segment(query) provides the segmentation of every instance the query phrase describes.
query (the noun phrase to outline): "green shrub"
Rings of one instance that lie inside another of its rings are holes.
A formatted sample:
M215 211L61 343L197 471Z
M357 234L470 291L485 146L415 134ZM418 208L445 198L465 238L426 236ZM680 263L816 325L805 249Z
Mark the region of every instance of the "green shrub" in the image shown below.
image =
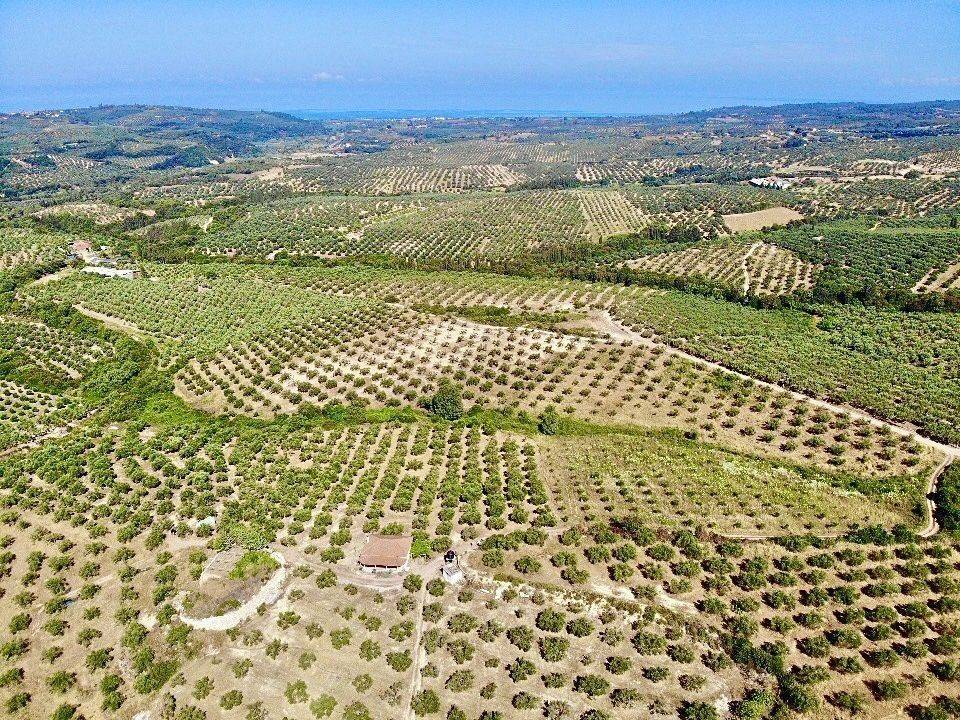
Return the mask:
M544 409L539 418L538 425L539 431L545 435L555 435L559 433L561 429L561 417L554 406L550 405Z
M544 636L538 641L540 654L543 659L548 662L557 662L563 659L566 655L570 645L570 641L565 638L557 636Z
M590 697L597 697L605 695L610 691L610 682L601 676L590 674L578 676L574 679L573 688L576 691L587 695Z
M719 720L719 716L713 706L699 701L693 702L684 702L679 711L679 716L681 720Z
M314 717L318 720L332 716L333 712L337 705L337 700L332 696L327 694L323 694L309 703L310 710Z
M219 704L224 710L229 710L242 704L243 700L242 692L238 690L230 690L221 697Z
M464 409L462 391L459 385L448 379L442 379L437 390L430 400L429 408L434 415L447 421L456 421L464 415Z
M558 632L563 629L565 621L565 615L561 612L550 608L542 610L538 613L535 622L537 628L547 632Z
M413 710L417 716L423 716L438 713L441 707L440 700L436 693L432 690L428 689L420 692L414 698L411 704Z

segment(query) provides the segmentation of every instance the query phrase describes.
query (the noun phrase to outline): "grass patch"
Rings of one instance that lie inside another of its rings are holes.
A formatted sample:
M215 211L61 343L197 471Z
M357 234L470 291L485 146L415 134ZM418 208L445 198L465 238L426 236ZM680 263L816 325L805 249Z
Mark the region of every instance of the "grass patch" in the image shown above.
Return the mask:
M638 431L627 434L600 426L580 429L582 434L559 435L543 442L545 473L553 477L568 512L604 513L628 506L659 524L695 524L717 532L771 535L787 533L829 532L838 534L867 523L916 525L919 519L915 509L922 498L922 484L917 477L901 478L896 487L877 487L851 475L831 473L788 463L769 460L686 439L680 433Z
M237 562L233 569L229 573L228 577L232 579L241 580L245 580L252 577L257 577L271 573L280 567L279 562L266 551L254 550L246 552Z

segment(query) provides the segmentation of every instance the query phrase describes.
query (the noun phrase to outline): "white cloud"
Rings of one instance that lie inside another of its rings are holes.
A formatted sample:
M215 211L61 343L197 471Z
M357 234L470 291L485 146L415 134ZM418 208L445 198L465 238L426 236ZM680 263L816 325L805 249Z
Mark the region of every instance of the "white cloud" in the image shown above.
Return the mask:
M341 81L345 79L343 75L338 73L333 73L325 71L315 73L312 77L312 80L316 82L334 82Z

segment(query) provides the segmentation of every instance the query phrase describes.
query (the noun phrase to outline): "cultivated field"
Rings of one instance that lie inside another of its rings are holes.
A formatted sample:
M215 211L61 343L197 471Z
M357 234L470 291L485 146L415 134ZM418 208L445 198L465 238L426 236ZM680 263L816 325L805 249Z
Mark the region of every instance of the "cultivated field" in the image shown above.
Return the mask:
M626 262L629 268L685 277L702 277L728 285L742 287L743 293L786 295L798 290L810 290L819 267L803 261L795 254L771 244L757 241L753 243L739 242L729 242L695 247L684 250L648 255Z
M0 716L62 720L441 720L747 720L807 718L947 720L960 714L960 218L957 214L960 104L781 106L633 118L305 119L281 113L128 106L0 115ZM402 548L365 568L371 541Z
M747 213L728 214L723 216L724 224L733 233L763 229L787 224L794 221L801 220L803 216L799 213L789 208L783 207L776 207Z

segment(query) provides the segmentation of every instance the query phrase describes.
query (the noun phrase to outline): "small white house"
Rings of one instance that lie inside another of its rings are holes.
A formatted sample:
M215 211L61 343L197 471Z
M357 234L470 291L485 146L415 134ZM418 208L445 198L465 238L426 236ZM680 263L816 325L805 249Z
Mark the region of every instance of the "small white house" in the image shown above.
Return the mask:
M127 280L133 280L137 275L137 271L131 268L122 268L94 265L88 265L82 268L83 272Z
M456 554L453 550L448 550L444 556L444 563L441 572L443 580L452 585L460 585L464 580L464 574L460 566L459 560Z
M766 188L770 188L780 190L786 190L792 185L791 181L786 179L773 176L766 177L749 179L749 183L757 187Z

